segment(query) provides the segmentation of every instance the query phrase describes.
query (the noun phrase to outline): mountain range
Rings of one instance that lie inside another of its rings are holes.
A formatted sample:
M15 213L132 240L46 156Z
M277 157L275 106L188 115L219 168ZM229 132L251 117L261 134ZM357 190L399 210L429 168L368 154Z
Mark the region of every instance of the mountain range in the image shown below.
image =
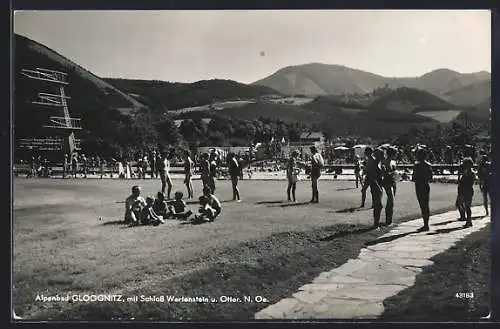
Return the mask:
M491 79L491 74L485 71L474 73L461 73L447 69L438 69L418 77L398 78L387 77L339 65L333 65L317 63L311 63L302 65L286 67L267 77L252 83L256 85L266 86L276 90L285 95L306 95L310 96L325 95L356 94L364 94L369 93L378 88L386 86L392 89L403 87L413 88L425 91L440 97L455 90L479 83L482 84Z

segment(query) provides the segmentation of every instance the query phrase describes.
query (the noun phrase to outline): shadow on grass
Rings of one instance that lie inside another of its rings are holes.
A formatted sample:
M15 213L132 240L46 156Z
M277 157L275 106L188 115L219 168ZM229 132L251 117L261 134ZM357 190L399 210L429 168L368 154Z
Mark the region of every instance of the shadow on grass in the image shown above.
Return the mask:
M110 225L126 225L126 222L122 220L116 220L114 221L108 221L101 224L101 225L105 226Z
M275 201L263 201L255 202L256 205L267 204L282 204L286 202L282 200L277 200Z
M279 207L287 207L302 206L312 204L309 202L299 202L295 203L289 203L280 205Z
M354 207L350 207L348 208L337 210L328 211L328 213L352 213L358 211L367 211L373 209L371 208L366 208Z
M393 241L411 234L416 233L418 232L416 231L412 231L410 232L402 233L376 239L377 240L370 241L365 243L365 246L371 246L376 245L380 243L384 243Z
M329 236L318 239L318 240L323 242L326 241L331 241L335 239L340 238L351 235L361 234L369 232L374 230L375 229L371 226L367 226L369 227L362 227L358 229L347 231L340 231L336 233Z

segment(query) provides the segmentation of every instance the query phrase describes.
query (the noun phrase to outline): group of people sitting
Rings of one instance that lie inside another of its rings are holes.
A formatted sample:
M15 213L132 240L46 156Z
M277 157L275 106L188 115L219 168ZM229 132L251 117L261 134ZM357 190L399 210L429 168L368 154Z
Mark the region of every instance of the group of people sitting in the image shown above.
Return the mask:
M145 199L141 194L141 187L136 185L132 187L132 193L125 201L125 209L124 222L130 226L147 225L157 226L164 223L168 219L189 220L193 222L213 222L220 214L222 210L221 203L208 187L203 189L203 195L199 197L199 208L196 214L188 208L187 204L183 199L183 192L176 192L174 200L167 200L163 192L158 192L156 199L150 196Z

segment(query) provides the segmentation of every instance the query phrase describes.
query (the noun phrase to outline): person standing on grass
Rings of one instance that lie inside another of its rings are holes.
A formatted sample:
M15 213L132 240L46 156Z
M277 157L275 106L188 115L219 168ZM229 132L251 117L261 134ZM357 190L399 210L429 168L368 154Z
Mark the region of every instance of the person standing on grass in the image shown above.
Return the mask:
M141 218L141 213L143 209L146 205L146 201L144 199L141 195L141 188L137 185L132 187L132 194L126 198L125 203L125 211L124 220L126 224L134 225L138 225Z
M200 161L200 165L199 163L200 169L201 177L203 188L208 187L206 186L210 187L210 169L209 154L205 152L201 154Z
M107 164L105 159L98 156L99 167L100 171L100 176L101 180L103 178L105 174L105 170L106 164Z
M158 159L157 164L157 168L161 181L161 192L165 194L165 189L168 185L167 194L167 199L171 199L170 198L172 187L172 181L169 172L170 167L170 163L169 159L167 159L166 153L162 153L160 158Z
M64 154L63 171L63 180L67 176L69 172L70 162L68 154Z
M354 164L354 170L355 178L356 188L359 188L359 183L363 184L362 183L361 172L361 162L359 156L360 155L355 155Z
M189 150L185 150L184 153L184 169L185 177L184 182L186 186L188 193L188 197L186 198L190 199L194 197L193 187L192 182L192 178L194 171L194 163L191 158Z
M149 166L151 170L150 172L151 178L151 179L156 178L158 178L158 175L156 171L156 151L154 150L152 151L149 157Z
M82 154L81 158L82 166L83 177L86 178L87 178L88 166L88 160L85 155L86 154Z
M367 169L370 176L370 191L372 196L372 200L374 223L374 227L379 230L380 227L380 220L382 208L382 196L383 192L382 181L383 175L382 162L384 159L384 152L380 149L376 149L373 153L373 158L372 167Z
M300 171L297 160L300 153L296 150L292 151L290 159L288 161L286 171L288 183L287 192L287 199L290 203L290 201L296 202L296 186L298 179L298 175ZM292 194L292 199L291 197Z
M320 154L315 146L310 146L311 156L311 171L310 175L312 184L312 196L311 203L319 203L319 196L318 181L321 175L321 170L324 166L324 160L321 154Z
M486 217L489 215L489 211L488 196L491 200L490 188L489 183L490 182L491 164L488 155L484 154L482 157L480 162L478 166L478 170L479 186L482 194Z
M217 175L218 168L217 161L217 155L214 149L211 153L209 159L210 168L209 166L210 171L209 180L209 186L211 189L212 193L215 193L216 188L215 183L215 182Z
M365 207L366 195L366 194L368 187L370 187L371 183L371 179L372 179L369 171L373 169L374 166L373 151L371 147L366 147L364 152L365 160L364 158L363 171L363 180L361 190L362 197L362 201L360 207L361 208ZM373 205L372 203L372 207L373 209Z
M230 179L231 179L233 195L233 201L241 202L240 196L240 192L238 188L238 183L239 179L241 179L243 175L242 169L239 162L234 153L230 152L228 155L228 168Z
M458 183L458 209L460 213L460 220L465 220L466 222L464 228L472 227L472 218L471 209L473 196L474 192L473 188L476 177L472 169L473 167L473 160L470 158L465 158L462 163L463 171Z
M416 153L417 159L414 165L413 171L412 180L415 184L415 189L417 198L421 211L424 225L418 231L429 231L429 224L430 212L429 208L430 192L430 183L433 177L432 167L430 163L426 160L427 154L425 149L418 149Z
M392 224L394 205L394 201L396 193L396 161L394 160L395 152L395 148L389 147L386 151L386 158L382 162L382 185L387 197L386 200L385 215L386 213L386 225L390 225Z
M78 157L77 153L74 153L72 157L71 162L72 174L74 178L77 178L78 168Z

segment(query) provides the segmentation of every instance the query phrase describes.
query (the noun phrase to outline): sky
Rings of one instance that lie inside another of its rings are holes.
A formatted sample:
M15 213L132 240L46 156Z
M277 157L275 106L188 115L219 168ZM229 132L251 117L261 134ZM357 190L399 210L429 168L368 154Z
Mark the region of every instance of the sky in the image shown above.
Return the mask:
M408 77L419 76L435 69L446 68L465 73L485 70L491 73L491 14L488 10L404 11L305 10L229 11L19 11L14 13L14 33L20 34L43 44L101 77L190 82L209 79L229 79L245 83L255 82L284 67L315 62L342 65L390 77Z

